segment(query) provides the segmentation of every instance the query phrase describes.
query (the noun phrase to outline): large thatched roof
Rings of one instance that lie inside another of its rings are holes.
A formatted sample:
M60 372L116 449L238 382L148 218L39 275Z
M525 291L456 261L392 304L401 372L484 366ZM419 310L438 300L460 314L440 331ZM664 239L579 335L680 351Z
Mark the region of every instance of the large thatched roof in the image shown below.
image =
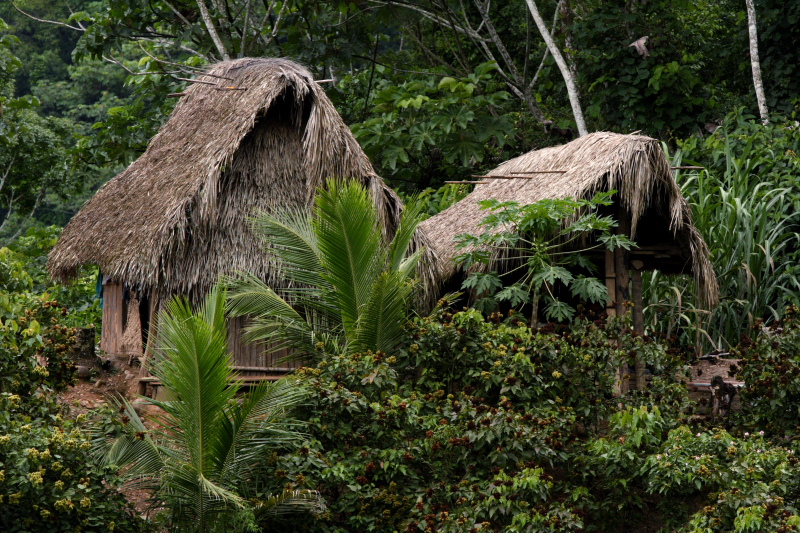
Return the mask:
M645 241L658 233L661 247L665 245L681 251L665 260L656 255L649 262L671 267L671 272L692 272L703 300L708 305L715 305L718 299L718 287L706 244L692 222L690 209L672 175L670 165L657 140L643 136L599 132L584 136L565 145L532 151L501 164L487 175L516 175L520 173L546 170L567 172L530 174L531 179L495 179L486 184L476 186L473 192L456 204L426 221L422 225L440 260L439 269L442 281L451 278L459 269L452 259L462 251L456 249L455 236L465 233L480 233L479 224L488 213L479 208L478 202L490 199L528 204L544 199L567 198L591 198L596 192L615 189L622 205L631 213L631 238Z
M102 187L69 223L49 258L48 266L54 279L68 280L82 264L98 264L104 273L132 285L154 289L162 295L181 293L196 297L206 292L221 274L235 270L248 270L275 284L281 284L250 231L248 219L256 210L309 207L315 190L328 177L357 179L371 191L388 234L394 232L403 204L383 182L326 95L307 69L285 59L243 59L217 63L186 90L171 116L140 158Z

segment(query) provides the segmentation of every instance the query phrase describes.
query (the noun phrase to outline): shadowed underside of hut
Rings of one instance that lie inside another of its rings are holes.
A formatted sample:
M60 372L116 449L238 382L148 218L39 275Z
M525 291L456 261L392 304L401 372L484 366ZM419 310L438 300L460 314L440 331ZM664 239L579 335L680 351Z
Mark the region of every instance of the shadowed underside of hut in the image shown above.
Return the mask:
M181 294L198 303L221 276L240 270L254 273L279 290L283 281L257 238L251 231L248 218L258 212L270 212L279 209L310 209L316 189L328 178L355 179L368 189L377 207L385 234L392 235L399 222L402 204L396 194L385 185L319 85L305 68L285 59L244 59L218 63L187 88L170 118L154 138L143 155L99 190L70 222L49 257L48 267L55 280L68 281L82 264L98 264L104 276L104 315L101 348L110 353L127 353L126 331L138 324L145 338L155 323L148 318L155 317L167 298ZM281 354L241 343L239 334L243 326L242 318L231 323L230 343L236 366L246 373L263 373L278 366ZM417 246L426 245L423 233L417 233ZM140 310L131 313L131 301Z

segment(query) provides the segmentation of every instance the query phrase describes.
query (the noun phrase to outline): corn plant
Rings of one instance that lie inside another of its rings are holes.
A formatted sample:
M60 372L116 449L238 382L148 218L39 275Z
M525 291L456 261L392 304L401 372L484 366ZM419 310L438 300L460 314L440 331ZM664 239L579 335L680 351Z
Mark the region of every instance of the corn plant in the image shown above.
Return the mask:
M797 193L790 184L781 179L777 184L761 174L761 162L773 156L767 151L760 154L751 150L749 144L735 155L730 142L725 142L715 154L720 159L716 168L677 177L684 195L692 206L694 222L708 244L720 287L721 302L715 310L700 309L696 293L687 277L675 278L652 273L645 279L649 305L646 311L652 328L666 334L682 334L684 342L694 344L697 349L725 350L737 343L742 335L760 319L767 322L779 318L785 305L800 299L800 284L794 258L798 251L797 216L793 203ZM684 155L680 150L671 157L674 164L679 165Z

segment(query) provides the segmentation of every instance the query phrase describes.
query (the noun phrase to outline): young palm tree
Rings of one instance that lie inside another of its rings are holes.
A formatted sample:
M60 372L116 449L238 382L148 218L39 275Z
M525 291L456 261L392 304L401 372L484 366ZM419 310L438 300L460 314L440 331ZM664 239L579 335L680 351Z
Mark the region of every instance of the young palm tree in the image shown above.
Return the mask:
M120 467L124 480L152 489L154 505L167 509L175 530L204 532L223 530L238 516L247 515L252 519L265 514L291 509L318 510L323 504L315 491L287 491L260 502L246 501L247 486L253 483L266 458L276 447L296 444L302 440L299 423L288 415L307 396L302 386L288 378L273 384L263 383L244 397L236 399L242 383L230 380L231 368L224 311L226 294L218 288L211 292L200 310L194 313L186 300L173 299L160 317L156 346L157 356L151 373L162 382L168 400L149 400L164 412L153 421L154 429L149 430L128 402L123 402L129 426L123 436L110 440L99 434L95 440L96 451L101 452L104 463Z
M290 211L257 216L252 227L261 235L289 287L279 294L253 275L241 274L230 281L229 309L232 315L251 317L248 339L273 342L293 348L300 355L313 354L322 343L328 350L353 352L370 350L390 353L397 349L402 339L410 299L415 290L414 277L421 250L409 255L414 233L422 217L418 208L406 208L394 238L388 244L381 232L377 210L367 191L356 182L344 183L329 179L326 189L318 191L313 212Z

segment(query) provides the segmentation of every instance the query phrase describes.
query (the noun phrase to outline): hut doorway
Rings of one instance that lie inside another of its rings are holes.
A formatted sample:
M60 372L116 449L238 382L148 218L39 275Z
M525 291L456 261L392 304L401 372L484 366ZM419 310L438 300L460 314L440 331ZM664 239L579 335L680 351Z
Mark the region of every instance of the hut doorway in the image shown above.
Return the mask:
M123 284L104 276L101 296L103 303L103 307L100 349L111 357L128 357L129 364L136 358L143 357L149 337L152 312L150 298L147 292L132 290Z

